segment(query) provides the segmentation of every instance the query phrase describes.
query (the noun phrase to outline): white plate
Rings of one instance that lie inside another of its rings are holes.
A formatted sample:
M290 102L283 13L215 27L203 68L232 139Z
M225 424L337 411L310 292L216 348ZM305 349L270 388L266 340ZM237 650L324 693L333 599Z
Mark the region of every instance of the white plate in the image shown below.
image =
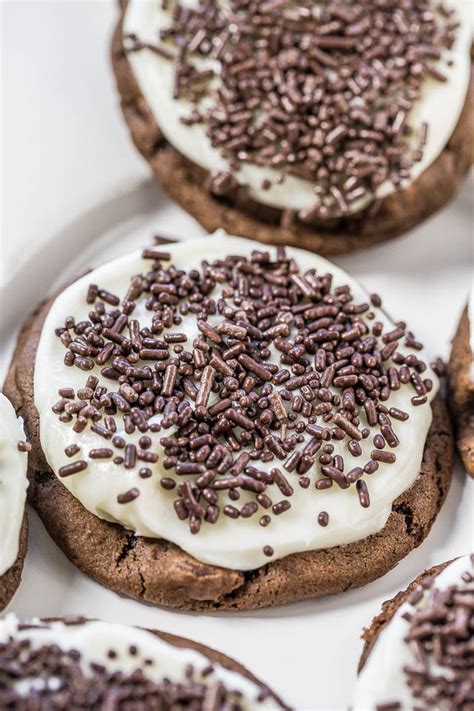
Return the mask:
M419 572L431 565L471 551L473 544L473 518L474 482L467 479L458 462L449 496L427 540L381 580L347 594L250 613L201 615L175 612L122 598L88 579L70 564L48 536L35 513L30 510L30 538L22 585L8 608L23 617L80 614L157 628L196 639L239 659L298 709L338 711L349 707L361 647L360 634L380 608L380 604L407 585ZM387 309L396 319L407 319L417 336L424 341L432 355L448 356L450 342L472 279L470 186L466 186L451 206L410 235L372 250L334 260L364 282L369 291L381 291ZM151 185L144 182L101 203L38 248L0 292L2 308L2 378L5 374L18 326L31 309L50 289L87 268L149 242L153 234L192 238L203 234L203 229Z

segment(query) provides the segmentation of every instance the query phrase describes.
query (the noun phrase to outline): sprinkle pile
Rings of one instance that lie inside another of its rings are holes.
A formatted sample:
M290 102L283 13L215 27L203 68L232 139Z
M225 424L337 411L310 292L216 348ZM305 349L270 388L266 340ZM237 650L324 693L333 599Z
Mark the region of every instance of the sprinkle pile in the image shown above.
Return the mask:
M435 708L450 711L466 711L473 708L474 702L474 579L472 572L466 571L462 576L463 584L452 585L443 590L436 587L436 578L426 578L421 586L417 587L408 599L413 608L413 612L404 613L404 617L410 625L405 641L413 652L415 662L404 668L407 683L416 702L416 707L422 711ZM378 711L394 711L403 707L398 701L378 706ZM427 604L418 609L417 604L427 596ZM474 556L471 556L471 564L474 564Z
M119 711L134 710L180 711L187 708L196 711L215 711L227 709L238 711L244 708L245 702L240 691L228 688L215 676L212 663L199 673L190 665L186 669L185 679L179 680L163 678L159 681L151 680L144 669L151 669L155 678L159 677L159 660L145 659L141 664L137 659L137 669L131 673L108 670L105 665L84 660L78 650L62 649L54 643L35 647L27 637L19 639L10 638L6 643L0 643L0 708L21 711L36 711L42 709L113 709ZM258 698L252 701L258 704L265 700L269 691L262 686ZM128 650L128 656L136 658L140 650L132 644ZM118 653L111 648L108 653L110 660L118 660ZM20 631L33 630L39 625L20 625Z
M272 252L254 250L249 257L235 255L201 264L201 269L179 270L170 261L169 253L147 248L142 256L151 263L147 272L132 277L124 300L92 283L85 297L91 308L87 320L76 322L71 315L55 332L65 348L64 364L90 373L82 389L61 388L53 411L78 434L88 427L104 439L104 447L89 450L88 459L110 459L118 466L138 470L137 485L119 495L118 503L128 504L140 495L139 478L150 478L161 453L154 451L150 434L159 432L163 457L160 465L172 475L160 478L161 487L172 496L177 517L188 522L191 532L197 534L203 523L214 524L221 514L234 519L259 515L262 527L290 509L294 487L323 489L356 487L361 505L368 508L370 501L365 475L375 474L381 463L394 464L399 440L395 425L410 416L389 403L392 392L408 387L413 406L426 405L433 382L423 375L427 365L418 356L422 346L401 321L386 333L371 308L382 304L376 293L365 303L355 303L348 285L334 287L331 273L303 272L281 247ZM64 450L73 460L59 469L59 477L71 476L86 469L89 463L75 443ZM138 302L143 302L150 316L146 327L132 316ZM191 318L197 337L189 344L187 333L179 330L184 318ZM344 446L353 457L361 457L360 465L348 470L344 460ZM360 442L371 436L373 447L366 462ZM126 441L126 435L140 433L138 445ZM326 511L316 518L323 527L329 524Z
M170 18L170 26L161 30L157 44L145 43L133 35L124 39L127 52L147 48L175 63L174 99L186 99L195 106L183 121L187 124L204 123L212 145L229 161L230 172L213 174L209 188L217 195L230 195L238 186L235 174L241 164L247 162L277 170L274 182L282 182L287 174L315 182L314 206L296 214L301 221L308 222L344 215L373 200L378 187L387 180L397 188L410 178L411 166L422 158L429 128L425 122L416 131L410 124L410 114L428 78L446 82L444 50L452 48L459 24L451 10L430 0L406 0L397 4L389 0L335 0L319 3L309 0L297 3L286 0L202 0L193 7L168 0L161 1ZM261 186L264 191L272 186L272 180L265 178Z

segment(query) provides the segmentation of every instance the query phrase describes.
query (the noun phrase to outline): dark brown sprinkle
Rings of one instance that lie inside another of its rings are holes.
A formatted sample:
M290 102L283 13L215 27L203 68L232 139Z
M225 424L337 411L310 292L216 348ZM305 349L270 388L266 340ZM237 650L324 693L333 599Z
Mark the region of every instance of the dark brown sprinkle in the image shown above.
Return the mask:
M349 483L353 483L358 481L363 475L364 474L364 470L360 467L356 467L349 471L346 475L346 479Z
M91 427L91 431L95 432L95 433L100 435L106 439L108 439L112 438L113 434L113 432L104 426L99 423L94 423Z
M126 469L130 469L134 467L136 462L137 453L135 445L131 444L127 444L125 448L124 462L124 466Z
M358 441L362 439L362 433L352 423L339 413L335 413L337 414L333 417L333 422L339 427L353 440Z
M421 394L423 395L418 395L411 398L411 401L412 405L417 406L425 404L427 402L428 398L426 394Z
M384 448L386 443L384 438L383 435L378 433L374 436L373 440L374 446L378 449L382 449Z
M151 446L152 442L151 438L149 436L143 435L139 440L139 446L143 449L147 449Z
M31 450L31 444L28 442L21 440L17 443L17 447L20 452L30 452Z
M277 503L272 506L272 510L275 515L279 515L285 512L291 508L291 504L288 500L284 500Z
M117 502L120 504L125 504L130 502L136 499L140 495L140 491L134 487L123 493L117 496Z
M278 487L283 495L289 497L293 495L294 491L293 489L284 475L278 468L274 468L270 471L274 482Z
M273 556L274 552L274 550L271 546L267 545L263 547L263 552L265 556L269 557Z
M332 487L333 485L333 481L332 479L327 477L323 477L315 482L315 488L319 490L324 490Z
M75 395L75 392L73 388L61 388L58 390L58 394L59 394L61 398L72 399L74 399Z
M318 524L323 527L327 526L329 522L329 516L327 512L323 511L321 511L318 515Z
M356 487L359 498L360 503L362 507L366 508L370 506L370 499L368 489L366 484L364 480L360 479L356 483Z
M247 503L241 508L240 512L240 516L244 518L248 518L252 516L258 509L258 504L252 501Z
M226 505L225 507L224 505L223 513L227 516L231 518L235 519L239 517L240 513L238 509L231 505Z
M88 465L84 460L79 460L66 465L59 468L58 473L59 477L66 477L77 473L86 469Z
M154 249L148 248L143 250L142 255L142 259L151 259L155 261L170 261L172 255L168 252L165 252Z
M76 444L74 443L67 446L66 447L64 451L65 451L66 456L71 457L78 453L80 451L80 447Z
M93 459L107 459L112 457L114 452L110 449L106 448L97 448L89 451L89 457Z
M389 415L394 418L401 421L406 421L409 417L408 413L405 412L397 408L393 407L392 406L389 410Z
M384 450L376 450L371 451L370 455L372 460L379 462L388 463L393 463L396 461L396 457L395 453Z
M351 440L348 445L349 452L355 457L361 456L362 452L362 449L358 441Z
M379 466L379 465L378 461L371 460L364 465L363 470L366 473L370 475L374 473L378 470Z

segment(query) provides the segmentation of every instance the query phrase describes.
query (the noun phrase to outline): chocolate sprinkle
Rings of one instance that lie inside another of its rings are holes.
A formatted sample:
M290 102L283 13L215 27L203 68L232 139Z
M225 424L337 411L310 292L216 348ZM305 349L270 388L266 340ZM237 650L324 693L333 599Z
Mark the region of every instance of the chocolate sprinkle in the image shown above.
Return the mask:
M17 444L17 447L20 452L30 452L31 450L31 444L28 442L20 440Z
M327 512L323 511L319 513L318 518L318 522L320 526L325 527L328 525L329 520L329 516Z
M118 503L123 504L129 503L135 499L140 495L140 491L136 488L132 488L126 492L122 494L118 495L117 499Z

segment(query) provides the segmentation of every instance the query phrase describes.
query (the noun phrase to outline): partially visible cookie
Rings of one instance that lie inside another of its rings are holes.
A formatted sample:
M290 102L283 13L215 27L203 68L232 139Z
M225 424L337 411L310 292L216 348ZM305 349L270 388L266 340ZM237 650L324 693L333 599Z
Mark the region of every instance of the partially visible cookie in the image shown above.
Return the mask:
M474 321L474 293L472 293L468 304L463 311L452 344L451 354L448 366L449 402L455 425L458 450L467 471L474 478Z
M27 546L27 521L25 509L27 482L27 455L30 445L26 442L22 421L17 418L12 403L0 392L0 422L1 426L0 437L0 610L4 609L19 585Z
M255 6L242 8L239 3L227 3L222 17L219 3L211 4L212 21L206 14L209 8L190 1L182 13L180 3L167 8L158 1L122 0L122 13L113 39L112 58L123 114L135 144L166 192L210 231L223 227L227 232L267 243L297 246L323 254L339 254L373 246L407 232L445 205L456 193L472 163L472 124L474 113L474 82L471 75L469 6L462 0L452 0L442 14L435 0L405 3L394 16L389 5L372 13L364 2L319 3L304 3L297 11L291 3L280 3L255 15ZM431 45L430 62L421 61L413 47ZM416 28L408 43L402 26ZM264 32L272 32L272 43L267 43ZM394 60L397 65L396 81L393 75ZM301 23L291 15L301 13ZM226 26L234 27L231 39ZM247 31L239 32L240 21Z
M0 663L2 678L0 685L0 708L124 709L191 709L203 711L290 709L285 703L241 664L222 654L199 643L170 634L125 625L80 618L19 620L12 614L0 620Z
M393 711L416 708L425 711L432 709L439 711L471 711L474 704L474 556L466 556L444 563L425 571L405 590L383 604L382 611L363 634L365 644L359 665L359 674L352 707L353 711Z

